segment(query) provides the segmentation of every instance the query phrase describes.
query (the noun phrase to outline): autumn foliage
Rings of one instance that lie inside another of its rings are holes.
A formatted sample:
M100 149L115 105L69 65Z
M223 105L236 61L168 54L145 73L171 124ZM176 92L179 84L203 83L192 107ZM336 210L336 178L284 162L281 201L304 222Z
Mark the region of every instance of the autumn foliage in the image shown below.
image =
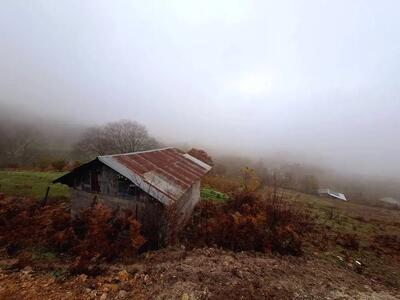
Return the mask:
M208 174L203 177L202 181L202 185L207 187L211 187L218 191L225 193L230 193L236 190L240 187L240 178L227 177L227 176L211 174Z
M133 256L144 243L145 239L140 232L140 223L134 219L130 211L118 213L99 203L94 203L88 208L82 211L78 218L72 219L68 208L65 202L54 200L44 206L38 201L25 198L15 198L7 197L0 200L0 245L7 249L8 254L13 255L24 249L39 246L76 257L76 261L70 270L79 272L87 270L89 263L96 259L111 260L118 257Z
M237 251L252 250L264 252L277 252L281 254L299 255L302 254L302 235L311 225L310 218L303 213L289 206L289 204L283 200L282 194L279 194L275 191L268 193L264 197L260 194L253 191L243 190L231 196L230 200L225 203L218 203L207 201L201 203L196 209L192 219L185 232L185 240L188 245L193 246L216 246Z
M229 194L235 193L241 190L251 191L255 191L261 187L261 181L254 169L246 167L240 170L240 176L235 177L213 174L208 174L202 178L202 186L210 187L216 190L224 193Z
M210 155L205 151L200 149L192 148L192 149L188 151L188 154L209 165L209 166L213 166L214 164L212 159Z

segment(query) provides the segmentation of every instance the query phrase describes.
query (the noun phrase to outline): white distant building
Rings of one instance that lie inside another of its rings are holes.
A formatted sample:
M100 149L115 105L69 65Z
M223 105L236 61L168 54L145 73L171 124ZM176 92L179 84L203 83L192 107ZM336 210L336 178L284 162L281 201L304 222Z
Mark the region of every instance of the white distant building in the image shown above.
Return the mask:
M392 197L386 197L379 199L380 201L393 206L399 208L400 208L400 200L398 199L396 199Z
M343 193L339 193L331 190L327 188L323 189L319 189L318 192L319 195L324 195L328 196L344 201L348 201L344 194Z

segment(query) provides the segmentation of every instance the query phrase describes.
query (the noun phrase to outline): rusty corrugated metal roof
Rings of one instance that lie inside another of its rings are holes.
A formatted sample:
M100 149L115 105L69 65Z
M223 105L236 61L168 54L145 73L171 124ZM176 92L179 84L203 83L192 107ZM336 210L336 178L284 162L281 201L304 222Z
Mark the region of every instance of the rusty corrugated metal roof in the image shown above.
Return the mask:
M165 148L154 150L122 154L102 156L97 157L100 161L129 179L143 190L161 202L167 204L171 201L176 201L196 182L212 168L203 162L176 148Z

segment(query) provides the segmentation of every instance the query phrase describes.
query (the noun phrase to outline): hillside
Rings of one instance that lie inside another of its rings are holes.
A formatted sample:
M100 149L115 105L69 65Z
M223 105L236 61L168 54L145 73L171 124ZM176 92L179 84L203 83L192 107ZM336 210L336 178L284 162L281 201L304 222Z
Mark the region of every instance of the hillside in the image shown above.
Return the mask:
M62 197L69 196L61 185L56 187L47 206L38 208L29 217L23 212L24 220L31 225L24 233L17 225L12 232L5 229L12 220L4 217L10 213L9 206L14 205L13 211L20 209L19 204L36 202L25 197L40 198L47 185L59 173L15 172L0 172L0 192L5 192L6 196L0 200L0 246L0 299L35 299L39 298L54 299L112 299L116 298L153 299L344 299L400 299L400 211L366 206L349 202L341 202L289 190L282 190L284 198L290 206L309 214L314 224L305 234L301 235L303 254L299 256L283 255L274 252L236 251L214 247L193 247L182 244L155 251L146 252L130 258L119 258L109 262L102 260L96 262L97 273L86 275L69 271L75 260L74 256L43 246L41 242L49 230L48 220L64 211L68 211L68 200ZM226 198L209 187L202 192L203 196L213 198L218 204ZM3 242L12 238L11 234L24 237L15 251Z
M62 266L55 270L37 269L28 267L20 271L13 272L2 269L0 273L1 282L0 295L1 299L35 299L39 298L54 299L121 299L125 298L142 299L344 299L398 299L400 295L397 291L347 269L316 258L305 258L281 257L247 252L237 253L210 248L188 251L181 249L166 249L144 255L135 262L128 264L117 263L106 266L107 271L95 278L83 275L77 276L66 276L61 272Z

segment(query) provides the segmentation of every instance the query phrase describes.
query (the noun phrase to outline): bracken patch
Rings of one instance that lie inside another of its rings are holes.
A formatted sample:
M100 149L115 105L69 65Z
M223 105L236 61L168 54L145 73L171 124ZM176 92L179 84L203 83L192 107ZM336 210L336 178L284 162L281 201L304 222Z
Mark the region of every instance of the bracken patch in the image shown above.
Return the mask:
M88 208L82 211L77 218L72 219L67 204L63 201L53 200L44 205L35 200L26 198L6 197L0 200L0 246L4 247L9 255L18 255L21 259L21 268L26 260L21 254L26 249L41 247L60 253L67 254L76 258L71 268L72 273L81 272L95 273L95 262L105 258L107 262L120 257L135 256L145 240L140 231L141 225L133 216L130 211L116 212L99 203L94 203Z
M232 195L229 201L225 203L219 203L204 201L198 205L191 219L182 236L182 241L191 247L202 246L216 246L236 251L252 250L264 252L277 252L281 254L302 255L302 236L312 225L311 218L306 214L292 207L283 199L283 195L274 191L263 197L258 193L244 190Z

